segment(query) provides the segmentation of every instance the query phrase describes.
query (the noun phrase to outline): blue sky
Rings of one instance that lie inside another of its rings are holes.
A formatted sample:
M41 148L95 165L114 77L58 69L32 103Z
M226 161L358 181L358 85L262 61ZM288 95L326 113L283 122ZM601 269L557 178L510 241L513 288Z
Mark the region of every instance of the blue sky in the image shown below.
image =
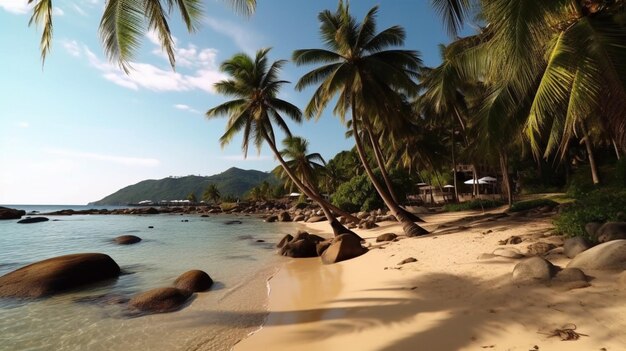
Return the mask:
M322 47L318 32L317 15L322 9L336 9L337 0L259 0L257 11L251 18L239 17L221 0L205 1L205 18L199 32L188 34L174 13L171 18L172 30L177 42L177 70L172 72L164 55L148 33L134 62L132 74L126 75L105 59L98 37L97 29L104 0L54 0L55 11L53 48L42 70L38 47L40 30L27 26L30 13L25 0L0 0L0 45L3 49L0 61L0 204L82 204L99 199L123 187L143 180L186 175L211 175L233 167L269 171L277 165L268 149L252 150L245 161L242 155L240 138L221 150L218 139L224 131L225 119L208 121L202 116L206 110L225 100L212 91L212 84L223 77L218 68L222 61L241 51L252 54L261 47L272 47L271 59L288 59L294 49ZM406 48L420 50L425 64L436 65L439 61L438 44L450 42L439 17L425 0L352 0L351 10L359 19L374 5L380 5L379 30L394 25L402 25L407 31ZM344 138L345 129L328 110L320 120L292 126L292 133L308 138L312 152L319 152L328 159L338 152L353 147L352 141ZM297 92L288 84L281 96L303 109L312 91ZM298 67L288 64L282 78L294 82L311 67Z

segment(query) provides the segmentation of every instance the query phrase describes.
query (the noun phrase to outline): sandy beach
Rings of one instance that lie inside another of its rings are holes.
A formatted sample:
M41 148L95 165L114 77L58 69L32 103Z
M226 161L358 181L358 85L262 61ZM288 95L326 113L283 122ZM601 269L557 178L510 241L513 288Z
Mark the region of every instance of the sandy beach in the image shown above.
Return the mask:
M626 350L626 290L617 283L618 272L604 271L585 271L592 278L589 287L576 289L542 284L516 285L510 280L513 269L520 260L486 255L501 247L498 242L516 234L524 239L523 243L506 246L518 248L524 254L528 245L539 240L558 243L561 238L553 236L550 216L493 218L478 211L424 215L424 227L433 233L417 238L400 237L399 241L381 244L374 240L381 233L403 233L397 222L381 222L379 228L356 231L367 240L370 251L358 258L331 265L322 265L319 258L290 260L270 281L269 317L261 330L236 345L236 351L277 350L442 350ZM574 328L581 336L576 340L564 341L550 333L557 328ZM327 222L306 224L311 232L328 236ZM570 260L562 254L550 254L546 258L561 268ZM416 262L398 265L400 261L410 257L416 258Z

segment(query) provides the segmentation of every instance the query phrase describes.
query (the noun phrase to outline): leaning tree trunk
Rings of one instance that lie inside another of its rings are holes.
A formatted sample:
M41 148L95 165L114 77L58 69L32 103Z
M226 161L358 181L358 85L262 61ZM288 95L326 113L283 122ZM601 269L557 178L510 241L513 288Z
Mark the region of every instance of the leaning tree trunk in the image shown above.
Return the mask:
M505 189L507 196L508 203L509 209L513 205L512 189L511 182L508 171L508 157L504 151L500 150L499 154L500 158L500 165L503 178L503 185Z
M457 179L457 166L455 152L455 138L454 140L455 133L454 126L452 129L452 142L451 147L453 170L453 175L454 197L454 201L452 202L459 202L458 198Z
M593 152L593 148L591 143L591 139L586 127L584 121L581 121L581 126L583 133L583 138L588 156L590 166L592 175L592 179L594 186L600 183L599 175L595 159Z
M321 200L322 201L323 201L326 207L327 207L333 212L339 215L344 217L347 221L357 224L361 223L360 222L360 219L354 216L350 213L339 208L328 201L322 196L320 196ZM308 187L311 191L311 192L318 193L319 193L319 190L316 192L316 187L315 187L308 181L307 180L308 185L303 182L303 185Z
M334 237L343 234L351 234L358 237L358 235L341 224L336 218L326 205L326 204L322 197L312 191L301 182L300 181L291 170L280 154L273 141L265 134L265 138L276 157L283 168L292 181L303 193L314 201L318 203L325 215L333 231Z
M356 109L354 104L355 100L353 95L352 104L352 119L353 135L358 153L365 170L373 185L391 212L401 224L405 233L408 237L412 237L421 235L428 234L428 231L417 225L403 212L381 185L376 178L372 170L367 161L360 136L358 130L358 119L356 116Z

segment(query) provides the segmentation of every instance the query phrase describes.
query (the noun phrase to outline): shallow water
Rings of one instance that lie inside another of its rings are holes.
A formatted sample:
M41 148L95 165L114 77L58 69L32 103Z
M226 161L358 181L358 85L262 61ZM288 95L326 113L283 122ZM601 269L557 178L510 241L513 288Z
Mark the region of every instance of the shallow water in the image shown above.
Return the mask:
M276 255L273 244L285 234L295 232L294 224L270 224L253 217L212 216L208 218L186 215L123 216L101 215L82 215L78 216L49 216L51 221L31 224L18 224L14 221L0 221L0 276L29 263L65 254L84 252L100 252L110 255L120 266L125 274L116 279L89 288L44 299L21 301L13 299L0 299L0 349L5 350L198 350L229 350L232 345L261 324L266 315L265 310L267 297L266 282L284 259ZM135 293L157 287L170 286L177 276L190 269L200 269L208 272L216 283L209 292L199 294L182 310L177 312L131 318L124 304L116 304L113 300L131 297ZM113 244L111 239L122 234L134 234L144 240L136 245L122 246ZM225 225L226 220L240 219L243 224ZM256 239L263 239L266 243L257 243Z

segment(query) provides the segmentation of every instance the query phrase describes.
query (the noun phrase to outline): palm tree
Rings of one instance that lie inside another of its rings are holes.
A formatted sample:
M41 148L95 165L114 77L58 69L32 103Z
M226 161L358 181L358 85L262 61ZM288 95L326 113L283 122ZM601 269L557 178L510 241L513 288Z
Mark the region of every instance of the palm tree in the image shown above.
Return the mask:
M194 193L190 193L189 195L188 193L187 200L188 200L193 204L195 204L197 201L196 195Z
M319 117L329 102L336 97L337 101L334 111L343 120L350 111L353 135L358 153L370 180L389 209L402 224L405 233L409 236L424 235L427 231L413 223L377 179L367 161L364 147L360 132L361 123L365 131L373 125L373 117L385 118L383 123L392 128L394 124L393 118L402 102L402 96L397 92L416 93L417 86L413 79L422 65L417 52L388 48L395 45L402 45L405 37L404 29L398 26L390 27L376 34L376 22L377 6L371 9L360 24L349 14L349 7L340 1L336 13L326 10L317 15L321 25L321 36L328 49L312 49L296 50L293 54L293 59L297 65L320 63L324 65L302 76L296 86L299 91L310 85L320 84L306 108L305 113L307 117Z
M286 61L280 60L269 64L267 56L269 49L260 49L254 59L243 53L237 54L222 64L220 69L231 77L227 80L223 80L215 84L216 92L235 98L207 111L206 116L211 119L226 114L229 118L225 133L220 139L222 147L230 142L237 133L243 131L243 141L242 148L246 156L251 141L259 149L265 141L268 145L291 180L301 191L314 201L318 203L329 221L335 235L346 233L355 234L340 224L318 193L304 184L293 172L281 155L276 145L273 123L277 125L287 136L292 136L283 116L287 116L297 123L302 122L302 113L297 107L290 103L277 97L281 86L288 82L278 79L279 71Z
M130 0L106 0L104 10L99 27L100 38L106 54L111 61L117 62L124 71L128 73L131 61L134 57L147 30L155 30L163 50L167 53L172 69L175 65L175 45L168 22L168 18L176 8L180 13L181 17L189 32L196 32L202 18L203 8L201 0L144 0L140 1ZM28 0L29 4L35 3L29 25L35 23L43 28L40 46L42 62L45 62L46 55L50 52L53 32L53 0ZM256 7L256 0L227 0L235 10L246 15L253 13Z
M207 187L204 192L202 197L204 201L208 201L210 200L216 203L218 202L221 196L220 192L215 184L211 183Z

